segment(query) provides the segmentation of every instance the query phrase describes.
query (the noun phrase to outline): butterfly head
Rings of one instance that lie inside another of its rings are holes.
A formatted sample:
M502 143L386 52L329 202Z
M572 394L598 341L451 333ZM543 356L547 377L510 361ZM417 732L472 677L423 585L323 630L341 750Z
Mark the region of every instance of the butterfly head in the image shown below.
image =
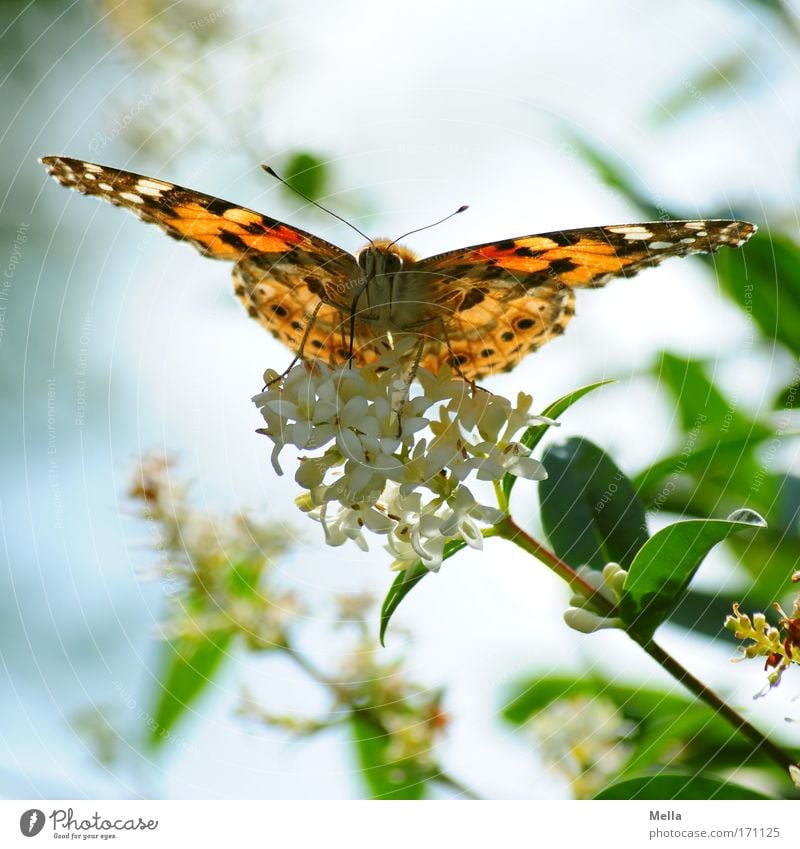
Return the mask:
M369 280L379 275L394 274L402 270L416 261L416 256L409 250L386 239L375 240L358 252L356 258L359 266L364 273L365 278Z

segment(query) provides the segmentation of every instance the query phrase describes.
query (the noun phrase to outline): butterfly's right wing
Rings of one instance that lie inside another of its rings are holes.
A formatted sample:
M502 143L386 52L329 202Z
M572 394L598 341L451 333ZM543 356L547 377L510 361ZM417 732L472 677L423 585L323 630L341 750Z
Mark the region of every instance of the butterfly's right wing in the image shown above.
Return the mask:
M424 277L431 302L435 304L450 342L448 346L432 338L423 355L423 365L434 370L445 360L472 379L514 367L523 357L563 332L574 312L574 289L599 287L619 276L629 277L668 258L714 252L724 246L739 247L757 230L753 224L732 220L691 220L687 221L664 221L585 228L532 235L460 249L418 261L411 270Z

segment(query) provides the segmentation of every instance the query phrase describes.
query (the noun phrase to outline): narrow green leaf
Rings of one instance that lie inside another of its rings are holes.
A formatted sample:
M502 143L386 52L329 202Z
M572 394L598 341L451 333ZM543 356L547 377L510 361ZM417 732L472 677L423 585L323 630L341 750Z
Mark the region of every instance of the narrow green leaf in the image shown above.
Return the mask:
M593 798L600 800L629 800L638 799L658 801L695 800L754 800L771 798L747 787L718 779L687 773L674 773L639 777L625 780L608 786Z
M583 397L596 389L616 381L612 378L587 385L565 395L549 405L541 414L548 418L557 419L575 403ZM547 424L531 425L523 434L519 441L524 445L532 450L537 446L551 425ZM518 478L508 472L504 477L502 483L502 490L507 500Z
M645 513L630 481L602 449L585 439L575 437L561 444L549 446L542 459L549 476L539 486L542 522L550 543L558 556L574 566L585 564L600 570L608 562L617 562L626 567L630 566L636 553L648 539Z
M717 101L720 96L741 96L740 90L746 88L749 84L751 88L757 85L764 76L753 73L756 67L747 51L741 49L727 57L708 64L707 68L700 68L691 72L692 76L687 73L681 74L672 89L658 101L653 111L653 120L660 124L672 122L680 118L685 111L699 108L708 110L713 102Z
M728 520L690 520L676 523L660 530L643 545L636 555L626 580L620 606L622 617L640 635L646 638L651 637L659 625L668 617L685 593L696 571L710 550L728 536L743 529L765 526L764 520L755 512L741 509L730 516Z
M164 644L163 669L160 678L160 690L148 732L148 744L155 749L168 739L172 730L185 713L194 705L201 694L211 683L220 665L227 656L234 631L225 631L198 639L181 639Z
M351 714L351 725L356 752L361 771L361 775L369 790L372 799L381 800L416 800L424 798L427 778L413 761L393 761L388 759L391 738L379 724L363 712L357 711Z
M430 574L430 570L420 561L412 567L399 573L389 590L381 607L380 626L379 636L381 645L385 645L384 638L391 618L405 597L426 575ZM443 560L447 559L467 545L461 539L448 541L444 547Z
M628 169L621 161L617 160L587 137L577 135L569 131L565 133L567 140L564 144L565 152L581 159L595 171L599 179L608 186L618 192L643 211L643 217L654 221L669 218L679 219L683 216L671 214L662 207L653 203L647 192L633 180Z

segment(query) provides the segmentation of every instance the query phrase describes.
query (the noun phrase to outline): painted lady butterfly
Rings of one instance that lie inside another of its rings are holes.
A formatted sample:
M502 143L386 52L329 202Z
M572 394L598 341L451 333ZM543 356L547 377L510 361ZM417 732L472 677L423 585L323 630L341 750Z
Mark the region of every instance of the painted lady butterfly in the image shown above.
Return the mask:
M421 260L390 240L374 240L354 256L313 235L229 202L160 180L56 155L41 160L61 185L100 197L160 226L169 236L190 242L205 256L234 262L235 291L251 315L294 352L331 363L345 360L353 352L356 363L370 362L377 356L376 341L412 332L423 340L421 364L434 371L445 361L470 381L513 368L523 357L562 333L574 313L575 289L601 287L615 276L630 276L669 257L713 252L722 246L740 247L757 229L753 224L732 220L669 221L576 229L520 237L459 249Z

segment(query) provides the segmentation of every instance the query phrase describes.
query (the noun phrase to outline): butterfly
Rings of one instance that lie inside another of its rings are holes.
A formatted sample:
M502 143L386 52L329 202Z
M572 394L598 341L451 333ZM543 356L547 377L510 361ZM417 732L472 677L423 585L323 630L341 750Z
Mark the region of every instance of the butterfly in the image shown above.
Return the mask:
M303 230L224 200L150 177L61 156L47 156L41 160L58 183L125 208L179 240L188 241L204 255L233 263L234 290L249 314L303 359L338 364L352 357L357 365L373 361L398 337L410 333L420 340L419 362L433 372L446 362L462 378L471 381L513 368L523 358L563 332L575 312L575 289L600 287L616 276L628 277L669 257L714 252L722 246L739 247L757 230L753 224L735 220L673 220L565 230L513 238L463 248L422 259L391 240L373 240L355 256Z

